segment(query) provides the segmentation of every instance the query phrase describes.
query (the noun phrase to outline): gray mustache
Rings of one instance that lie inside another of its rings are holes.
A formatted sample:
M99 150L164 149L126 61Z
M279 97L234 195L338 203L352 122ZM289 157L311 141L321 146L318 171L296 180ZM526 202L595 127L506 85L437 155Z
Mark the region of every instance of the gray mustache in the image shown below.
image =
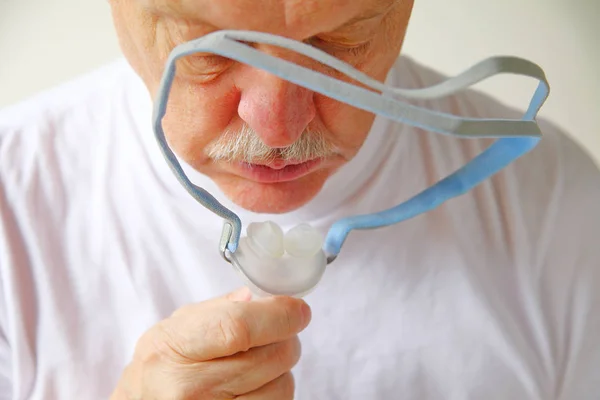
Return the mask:
M305 130L296 142L289 146L284 148L272 148L265 145L255 131L245 124L239 131L227 131L218 139L209 145L206 152L209 157L215 160L222 160L232 162L244 162L249 163L266 162L278 159L286 161L304 161L317 158L324 158L332 155L336 153L336 149L324 136L321 132L309 129Z

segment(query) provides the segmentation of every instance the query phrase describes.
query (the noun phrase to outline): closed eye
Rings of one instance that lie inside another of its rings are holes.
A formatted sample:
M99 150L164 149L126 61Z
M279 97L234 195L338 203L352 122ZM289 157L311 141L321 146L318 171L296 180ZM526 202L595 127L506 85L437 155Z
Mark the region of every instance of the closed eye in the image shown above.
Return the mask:
M342 57L345 55L355 56L359 56L363 55L367 52L371 45L371 40L367 41L355 43L346 43L331 41L323 39L317 37L310 39L309 44L310 44L332 55Z
M192 75L200 77L213 77L225 71L233 62L231 59L217 55L208 53L197 53L182 58L177 61L177 71L186 75Z

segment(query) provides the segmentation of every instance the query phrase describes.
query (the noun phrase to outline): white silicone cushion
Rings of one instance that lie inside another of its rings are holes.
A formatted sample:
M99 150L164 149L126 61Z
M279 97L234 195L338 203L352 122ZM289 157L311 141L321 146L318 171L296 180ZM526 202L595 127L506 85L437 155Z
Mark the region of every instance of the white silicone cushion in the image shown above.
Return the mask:
M311 257L321 250L324 238L319 231L307 224L301 224L287 232L284 237L285 251L292 256L301 257Z
M323 237L318 231L306 224L302 224L291 230L284 236L280 227L272 222L250 224L247 230L248 236L241 239L240 244L233 258L233 263L246 279L255 293L261 295L269 294L294 296L299 297L308 293L318 284L325 270L327 262L325 255L321 248L323 243ZM284 242L286 253L283 249Z
M281 257L284 253L284 235L282 230L278 225L270 221L262 223L251 223L247 229L248 236L257 247L271 257Z

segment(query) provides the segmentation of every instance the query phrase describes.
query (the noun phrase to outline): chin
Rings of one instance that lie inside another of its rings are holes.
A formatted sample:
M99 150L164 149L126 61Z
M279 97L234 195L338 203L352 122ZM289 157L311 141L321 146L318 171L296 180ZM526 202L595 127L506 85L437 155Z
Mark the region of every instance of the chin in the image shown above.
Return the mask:
M246 210L257 213L270 214L281 214L291 212L302 207L310 201L320 192L330 173L326 171L316 171L306 176L289 182L269 183L261 183L235 176L230 176L226 178L216 178L215 182L229 199L236 204Z

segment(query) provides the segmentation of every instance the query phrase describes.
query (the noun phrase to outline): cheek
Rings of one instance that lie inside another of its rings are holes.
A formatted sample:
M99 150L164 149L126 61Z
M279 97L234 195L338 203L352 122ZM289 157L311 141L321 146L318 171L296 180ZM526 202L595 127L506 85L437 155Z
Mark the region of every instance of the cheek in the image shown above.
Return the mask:
M344 103L320 95L314 97L319 119L333 139L335 145L340 148L345 158L348 159L354 156L359 150L367 136L374 119L374 114L353 107Z
M323 96L317 95L315 100L320 119L333 137L336 145L343 150L346 159L353 157L363 144L370 130L375 118L375 114L351 106ZM395 46L390 46L388 40L379 40L366 57L367 61L354 63L355 68L377 80L383 82L398 56L401 46L403 33L399 31L390 36ZM337 79L348 81L346 76L336 76Z
M219 137L236 116L240 95L230 79L219 79L215 82L201 85L181 79L176 78L172 86L167 107L167 112L163 121L166 136L170 145L177 154L195 167L199 167L208 161L204 154L204 148L212 141Z
M237 106L239 102L239 94L232 81L225 76L216 79L212 82L201 84L178 76L174 81L170 91L163 127L170 146L176 154L194 166L201 167L207 160L202 153L206 145L220 135L237 113ZM113 18L123 52L132 67L144 82L151 96L155 98L170 50L185 32L179 32L185 27L174 26L170 21L159 18L145 11L135 2L120 0L111 0Z
M353 157L358 151L363 144L370 130L375 118L375 114L351 106L321 95L316 95L315 100L316 106L319 117L327 130L332 136L335 143L343 152L343 154L347 159ZM396 58L394 52L378 52L382 55L370 58L370 61L361 65L355 65L355 67L370 76L382 82L384 81ZM337 77L338 79L347 80L342 77Z

